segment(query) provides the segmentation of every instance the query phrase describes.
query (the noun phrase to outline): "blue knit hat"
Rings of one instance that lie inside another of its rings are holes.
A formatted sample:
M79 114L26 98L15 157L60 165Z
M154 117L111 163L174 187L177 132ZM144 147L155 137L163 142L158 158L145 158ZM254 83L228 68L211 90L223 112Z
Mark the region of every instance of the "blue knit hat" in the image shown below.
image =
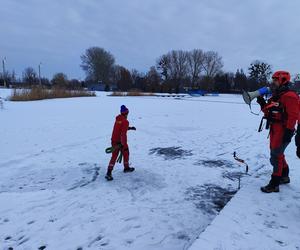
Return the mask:
M128 113L129 112L128 108L124 105L122 105L120 109L120 112L123 113Z

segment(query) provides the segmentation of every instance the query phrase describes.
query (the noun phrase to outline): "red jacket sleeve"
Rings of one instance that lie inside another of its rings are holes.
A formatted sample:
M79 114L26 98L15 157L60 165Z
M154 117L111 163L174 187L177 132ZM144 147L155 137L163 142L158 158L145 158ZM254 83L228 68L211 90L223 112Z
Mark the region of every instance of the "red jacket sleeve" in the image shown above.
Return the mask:
M295 129L295 126L299 118L299 97L296 93L290 92L289 92L283 96L282 101L283 106L284 104L285 111L287 115L286 128L293 130Z
M125 147L127 147L127 133L129 125L129 124L128 120L124 120L122 123L121 132L121 144Z

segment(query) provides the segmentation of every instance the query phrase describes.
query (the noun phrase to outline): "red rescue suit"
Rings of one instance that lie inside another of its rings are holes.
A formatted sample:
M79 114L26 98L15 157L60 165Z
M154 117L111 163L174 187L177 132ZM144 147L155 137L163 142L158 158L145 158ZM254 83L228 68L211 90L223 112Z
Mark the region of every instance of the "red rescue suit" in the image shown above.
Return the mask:
M290 142L285 142L284 137L287 130L292 132L295 130L295 126L299 118L299 113L300 105L299 96L294 92L287 89L283 89L274 95L269 99L267 104L262 109L265 115L264 118L266 118L269 126L270 132L270 145L271 153L270 162L273 167L273 176L279 176L287 175L289 171L288 165L285 159L284 151Z
M127 142L127 133L129 125L126 115L122 114L121 114L116 117L116 118L112 134L111 142L112 146L116 149L112 152L112 156L111 159L109 163L108 170L112 171L121 149L123 156L124 169L129 167L129 150Z

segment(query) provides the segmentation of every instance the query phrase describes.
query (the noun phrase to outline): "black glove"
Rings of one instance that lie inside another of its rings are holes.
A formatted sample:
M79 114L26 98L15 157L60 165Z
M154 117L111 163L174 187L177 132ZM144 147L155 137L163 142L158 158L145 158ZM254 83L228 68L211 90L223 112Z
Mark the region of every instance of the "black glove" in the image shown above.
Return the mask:
M260 106L262 110L266 104L266 101L265 100L262 96L258 96L256 101Z
M299 159L300 157L300 146L298 146L296 152L297 157L298 156Z
M287 128L286 128L284 132L283 139L283 143L290 143L292 138L294 134L294 131Z
M136 128L134 127L128 127L128 130L136 130Z

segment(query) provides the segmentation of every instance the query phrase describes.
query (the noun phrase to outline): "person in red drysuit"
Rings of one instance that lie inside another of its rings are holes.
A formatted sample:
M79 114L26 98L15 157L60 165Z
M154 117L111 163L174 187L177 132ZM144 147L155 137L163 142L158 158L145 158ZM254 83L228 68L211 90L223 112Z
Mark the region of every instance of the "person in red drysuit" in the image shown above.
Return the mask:
M129 167L129 150L127 142L127 131L130 130L136 130L136 128L134 127L129 127L129 123L127 119L128 114L129 112L128 108L124 105L122 105L120 109L120 113L116 118L113 129L111 140L112 147L114 148L111 159L108 166L107 172L105 178L109 181L113 180L112 173L115 164L119 154L121 150L121 152L123 156L124 170L125 174L127 172L132 172L136 169L132 167Z
M261 106L262 110L264 113L264 117L267 121L267 126L270 130L270 162L273 167L273 172L271 176L271 179L268 185L261 187L261 191L266 193L279 192L279 184L285 184L290 183L289 172L289 167L285 159L284 151L291 141L295 131L295 126L299 118L300 103L298 94L289 88L290 80L291 78L289 72L283 71L278 71L273 74L272 79L273 80L271 85L272 95L270 99L266 102L262 97L258 97L257 101Z

